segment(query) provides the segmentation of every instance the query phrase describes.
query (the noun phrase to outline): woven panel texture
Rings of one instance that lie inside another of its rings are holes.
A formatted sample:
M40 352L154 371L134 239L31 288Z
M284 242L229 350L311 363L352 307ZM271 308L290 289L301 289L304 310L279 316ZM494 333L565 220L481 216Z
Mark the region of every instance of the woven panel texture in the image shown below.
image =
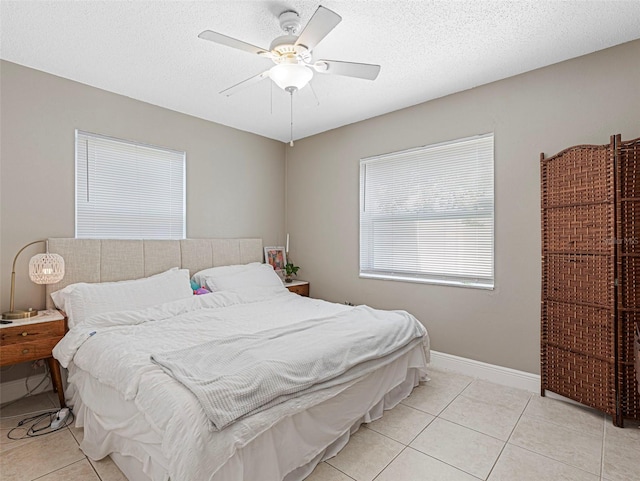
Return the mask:
M578 146L567 149L554 156L542 161L541 165L542 173L542 208L548 208L581 204L591 204L605 202L612 202L614 197L613 182L613 165L611 161L612 155L608 145L603 146Z
M564 253L605 254L610 255L613 248L614 205L610 203L595 204L548 208L543 233L544 250L549 253Z
M542 282L542 308L541 339L542 389L552 391L615 416L616 412L615 341L615 288L614 283L615 261L615 202L613 149L611 145L598 146L578 146L567 149L548 159L541 158Z
M613 256L595 255L587 255L547 254L544 259L543 282L543 294L545 299L573 303L585 304L609 308L613 308L614 269Z
M618 236L616 244L618 261L618 331L618 386L621 414L623 418L640 419L640 376L636 368L634 340L636 330L640 322L640 138L622 143L619 135L616 140Z
M550 344L559 347L582 353L610 362L614 362L614 331L613 314L611 309L606 309L560 302L548 301L543 307L543 318L548 322L547 335L546 341Z
M611 415L615 414L614 368L613 363L601 360L591 356L579 354L549 345L546 348L547 363L553 368L547 370L547 389Z

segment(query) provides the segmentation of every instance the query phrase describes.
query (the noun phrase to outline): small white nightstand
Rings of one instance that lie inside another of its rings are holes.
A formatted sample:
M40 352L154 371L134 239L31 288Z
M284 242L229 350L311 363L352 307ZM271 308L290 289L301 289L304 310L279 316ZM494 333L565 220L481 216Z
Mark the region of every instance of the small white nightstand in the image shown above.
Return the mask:
M4 366L41 359L47 359L50 370L54 388L57 392L61 408L66 406L59 363L52 356L52 348L62 339L66 331L65 317L57 310L39 311L37 316L21 319L17 319L8 324L0 324L0 366Z
M309 282L301 280L294 280L289 283L283 282L285 286L289 291L297 294L302 296L309 297Z

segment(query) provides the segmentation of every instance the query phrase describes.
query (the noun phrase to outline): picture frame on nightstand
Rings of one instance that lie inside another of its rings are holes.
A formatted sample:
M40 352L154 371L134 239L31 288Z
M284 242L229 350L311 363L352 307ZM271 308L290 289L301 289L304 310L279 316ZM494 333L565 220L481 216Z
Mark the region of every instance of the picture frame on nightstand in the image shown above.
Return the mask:
M280 271L284 269L286 264L286 256L285 247L279 246L275 247L271 246L272 247L264 247L265 262L272 266L276 271Z

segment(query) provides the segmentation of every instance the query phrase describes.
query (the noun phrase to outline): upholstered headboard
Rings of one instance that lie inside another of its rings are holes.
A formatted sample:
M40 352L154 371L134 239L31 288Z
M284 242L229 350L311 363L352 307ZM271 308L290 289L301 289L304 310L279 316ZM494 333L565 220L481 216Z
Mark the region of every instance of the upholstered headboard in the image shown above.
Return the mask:
M65 276L60 282L46 286L46 307L49 309L54 307L50 294L70 284L80 282L108 282L141 278L162 272L174 267L189 269L191 275L200 270L212 267L263 261L262 239L196 239L174 240L131 240L53 238L49 240L49 251L61 255L65 262Z

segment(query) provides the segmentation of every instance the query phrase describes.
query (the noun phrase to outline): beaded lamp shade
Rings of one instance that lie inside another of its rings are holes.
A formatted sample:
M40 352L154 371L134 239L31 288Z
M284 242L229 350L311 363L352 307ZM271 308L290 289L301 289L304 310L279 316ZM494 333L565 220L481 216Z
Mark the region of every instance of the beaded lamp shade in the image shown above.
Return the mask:
M47 252L43 254L38 254L32 257L29 263L29 275L31 280L37 284L51 284L59 282L64 276L65 271L64 260L59 254L52 254Z

